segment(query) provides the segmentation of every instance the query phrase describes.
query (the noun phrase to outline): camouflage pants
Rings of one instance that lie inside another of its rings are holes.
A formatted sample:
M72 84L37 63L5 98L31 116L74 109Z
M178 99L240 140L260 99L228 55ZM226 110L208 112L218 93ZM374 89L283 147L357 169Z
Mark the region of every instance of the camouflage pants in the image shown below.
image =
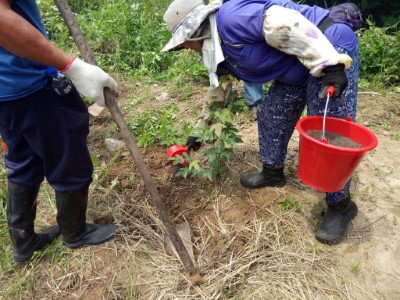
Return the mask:
M294 131L296 124L305 108L307 107L307 115L311 116L318 115L323 115L326 99L320 99L318 96L321 84L321 78L310 77L307 82L301 86L289 86L276 81L272 85L266 94L258 110L258 124L260 153L262 162L273 166L283 166L286 158L288 145L290 139ZM349 115L355 120L356 116L356 112L360 58L358 46L352 53L348 53L345 49L339 47L335 49L340 53L345 53L351 56L353 60L352 66L346 71L349 83L348 86L340 98L332 99L329 103L327 115L340 118L343 118ZM335 193L327 193L326 197L327 201L337 201L343 197L349 190L351 179L350 179L343 190Z

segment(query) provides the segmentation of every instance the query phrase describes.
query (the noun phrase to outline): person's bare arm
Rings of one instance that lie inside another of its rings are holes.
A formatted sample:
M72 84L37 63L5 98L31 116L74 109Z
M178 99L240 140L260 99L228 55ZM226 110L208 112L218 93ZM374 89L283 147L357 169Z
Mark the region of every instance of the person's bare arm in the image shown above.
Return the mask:
M0 0L0 46L6 49L13 54L35 62L54 67L60 70L69 77L74 84L79 93L84 96L93 99L99 106L106 106L103 91L106 86L115 92L118 83L105 72L97 66L86 63L78 58L68 54L54 45L38 30L27 21L16 13L11 9L9 0Z
M54 45L39 31L27 21L12 10L11 11L9 0L0 0L0 45L7 50L16 55L32 61L62 69L63 69L73 57Z

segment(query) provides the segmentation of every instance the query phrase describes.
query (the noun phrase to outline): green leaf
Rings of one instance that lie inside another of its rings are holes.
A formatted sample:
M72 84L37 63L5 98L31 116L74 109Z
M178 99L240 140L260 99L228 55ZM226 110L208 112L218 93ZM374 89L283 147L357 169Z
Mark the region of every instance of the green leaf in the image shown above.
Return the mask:
M217 137L220 137L224 128L226 128L226 126L221 123L215 123L217 124L213 124L210 128L210 130L214 132Z
M197 170L197 171L201 169L200 162L199 160L194 160L190 162L188 169L188 171L192 171Z

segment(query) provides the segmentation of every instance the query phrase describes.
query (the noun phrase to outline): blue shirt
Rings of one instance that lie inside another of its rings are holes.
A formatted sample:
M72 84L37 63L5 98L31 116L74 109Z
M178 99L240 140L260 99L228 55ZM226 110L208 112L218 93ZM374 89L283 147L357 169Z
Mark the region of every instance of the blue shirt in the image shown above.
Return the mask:
M43 88L46 84L48 79L45 72L46 66L41 64L35 63L15 55L0 46L0 101L5 101L18 99L31 94ZM11 5L11 9L28 21L44 35L47 37L37 4L35 0L16 0Z

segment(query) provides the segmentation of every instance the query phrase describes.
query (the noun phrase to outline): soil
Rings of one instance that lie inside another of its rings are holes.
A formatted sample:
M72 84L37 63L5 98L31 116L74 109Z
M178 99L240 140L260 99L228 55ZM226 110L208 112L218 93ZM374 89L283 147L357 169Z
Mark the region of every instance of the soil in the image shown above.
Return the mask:
M297 178L298 134L297 130L290 141L285 168L287 183L283 188L266 188L251 190L242 187L239 182L239 174L262 170L258 152L257 124L249 112L237 117L237 128L244 143L238 144L224 176L214 181L200 181L193 178L180 178L175 176L178 167L171 164L167 157L167 147L159 145L139 150L161 199L175 225L186 221L191 227L195 261L204 282L198 287L192 287L189 283L182 265L163 242L163 227L132 157L127 148L112 153L103 146L105 137L121 138L116 130L109 112L105 111L98 117L92 118L89 142L91 153L96 159L95 180L91 187L88 218L98 223L118 222L120 230L116 239L103 245L69 251L60 244L54 256L45 251L40 261L40 276L36 276L35 283L23 292L26 299L265 299L400 299L400 174L398 170L400 163L399 147L400 133L400 93L381 91L377 93L363 91L359 93L358 122L370 128L378 137L379 143L376 149L366 154L354 174L351 189L352 198L358 205L358 215L351 223L344 239L337 245L325 246L316 242L313 233L325 210L324 194L306 186ZM180 90L168 91L163 85L149 85L133 81L120 85L119 105L126 119L150 109L159 109L170 103L178 103L181 111L176 120L195 122L196 116L193 112L201 109L205 87L192 86L190 91ZM53 218L43 214L38 218L43 223L55 223ZM43 211L49 205L40 201L38 210ZM170 98L159 97L167 91ZM24 270L20 276L33 271Z
M325 134L325 139L327 140L327 144L345 148L361 148L362 146L349 138L342 135L326 131ZM323 134L322 130L308 130L306 133L315 139L319 140L323 139Z
M333 299L400 299L400 232L399 228L400 212L400 182L398 145L400 137L400 94L395 92L387 93L370 93L366 91L359 94L358 122L370 128L378 136L379 144L376 149L368 153L358 167L354 175L351 190L352 198L358 205L358 215L351 223L346 237L339 244L328 247L327 253L333 261L332 272L347 282L338 284L344 291L335 291L330 294ZM176 168L166 161L166 148L159 146L143 150L143 155L157 186L160 194L175 222L188 221L192 229L205 227L205 220L211 219L218 223L218 218L222 218L223 222L237 226L245 226L257 219L266 220L273 218L274 212L279 206L279 200L283 197L298 200L303 212L297 234L305 237L306 243L315 244L313 233L317 223L321 220L325 207L324 194L306 186L297 178L298 132L294 133L289 146L285 174L287 178L287 185L281 189L271 188L248 190L239 185L239 175L245 172L261 170L258 152L257 123L250 116L238 120L240 136L244 142L238 145L226 176L215 182L200 183L193 179L175 178ZM126 152L120 161L111 167L109 176L119 178L123 187L129 187L128 175L137 169ZM222 235L214 236L209 236L214 242L201 252L195 250L195 256L205 255L211 266L214 257L218 257L224 252L229 241L224 239ZM186 104L180 103L182 115L187 116L186 120L196 120L188 112L194 107L200 109L202 104L201 97L203 88L196 87L202 91L193 92L192 101ZM210 199L216 192L224 197L218 204L221 216L214 216L213 202L203 200ZM339 138L338 145L355 146L353 141L328 135L329 142L333 144ZM139 109L148 109L150 105L157 107L157 103L142 103ZM157 86L153 92L154 98L161 94L162 88ZM244 241L231 246L238 249L247 245ZM202 233L195 230L194 238L195 242ZM263 213L261 207L269 206L269 213ZM141 192L144 198L147 192L143 188ZM266 299L265 295L251 299ZM325 299L315 294L312 298ZM186 299L177 295L173 299ZM295 298L302 298L299 293Z

